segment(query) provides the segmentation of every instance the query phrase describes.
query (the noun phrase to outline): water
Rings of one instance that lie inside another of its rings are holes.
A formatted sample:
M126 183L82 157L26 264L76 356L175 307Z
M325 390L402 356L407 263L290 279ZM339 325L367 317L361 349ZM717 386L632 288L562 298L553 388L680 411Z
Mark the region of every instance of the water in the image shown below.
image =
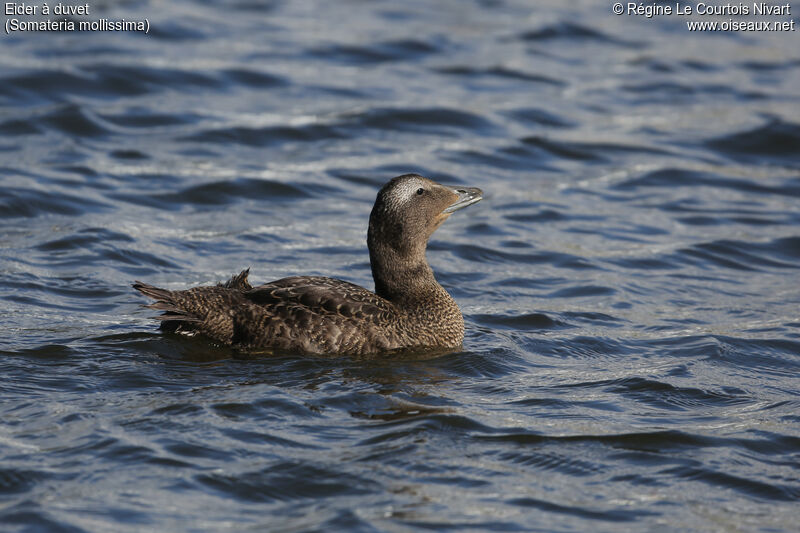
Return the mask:
M0 522L4 531L221 531L226 530L795 531L800 493L800 284L800 59L796 33L688 33L681 17L618 17L599 2L173 2L91 3L93 18L150 20L151 34L46 32L0 36L0 332ZM485 201L453 216L434 236L427 255L440 280L462 306L468 330L463 352L424 361L323 360L297 357L247 360L204 341L160 334L129 284L135 279L173 289L218 282L250 265L255 283L294 274L331 274L372 288L365 242L368 213L380 184L404 172L418 172L443 182L482 187Z

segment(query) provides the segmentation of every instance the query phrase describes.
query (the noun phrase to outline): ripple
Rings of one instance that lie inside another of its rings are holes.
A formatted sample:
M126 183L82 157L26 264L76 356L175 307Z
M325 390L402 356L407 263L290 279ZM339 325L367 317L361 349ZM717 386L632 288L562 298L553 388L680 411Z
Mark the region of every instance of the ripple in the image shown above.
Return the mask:
M0 218L11 218L22 217L29 218L54 214L77 216L87 213L98 212L110 209L111 206L106 203L91 199L84 196L78 196L58 191L49 192L41 190L13 187L0 188Z
M462 352L435 360L436 366L446 368L448 372L460 377L481 378L496 378L511 375L523 371L525 367L519 359L509 350L501 347L493 347L488 353L482 354L471 352ZM489 431L484 426L483 431Z
M83 71L95 78L95 85L107 88L107 93L116 94L142 94L164 89L177 90L182 89L190 93L195 92L202 88L222 89L224 85L222 81L205 70L196 70L136 65L117 65L100 63L84 67Z
M41 264L46 264L52 267L80 266L82 264L90 264L100 261L110 264L118 264L134 266L150 266L173 269L178 268L176 264L165 258L140 250L134 245L125 246L118 243L135 243L133 239L127 235L98 228L87 228L65 237L42 243L35 248L44 253L37 258ZM74 276L68 276L65 280L72 281L80 279ZM84 294L86 298L97 294Z
M746 179L725 177L715 173L677 168L668 168L649 172L641 176L617 183L613 188L621 190L636 190L642 188L664 188L673 189L677 187L711 187L751 193L796 196L800 196L800 184L790 180L779 186L772 186Z
M551 111L546 111L539 108L520 108L511 110L504 113L511 118L519 122L527 124L538 125L557 128L571 128L575 126L575 123L560 116Z
M712 265L729 269L744 271L756 271L764 269L793 269L800 268L794 260L798 257L798 244L800 237L791 237L764 243L758 243L743 241L721 240L693 245L689 248L682 249L677 253L684 261L688 260L700 266L708 268Z
M36 246L37 249L50 252L55 251L64 251L76 249L82 249L100 243L115 242L134 242L134 239L125 234L101 228L86 228L79 231L73 235L45 242Z
M35 104L44 101L51 101L62 102L65 94L78 94L106 98L123 95L128 96L142 94L147 91L134 82L129 85L103 82L98 84L89 73L54 72L49 71L35 71L2 78L0 85L0 95L21 104Z
M11 468L0 468L0 494L5 495L17 494L26 492L30 490L38 484L48 479L50 476L42 472L36 471L22 470Z
M27 121L11 119L0 123L0 135L7 136L12 136L33 135L42 133L43 130L31 123Z
M193 460L203 459L221 463L228 463L233 462L235 458L226 450L193 440L191 441L177 440L169 438L161 438L159 444L169 453L186 459Z
M129 161L149 159L149 156L137 150L114 150L109 152L109 156L116 159L121 160L125 160Z
M234 68L222 70L221 74L234 85L240 85L253 88L261 88L280 87L289 85L289 81L283 77L278 76L270 73L241 68Z
M775 376L793 375L800 370L800 361L797 360L797 356L800 352L800 342L791 340L770 338L764 339L751 339L726 336L720 336L715 339L719 345L716 351L716 359L730 366L745 365L754 369L761 373L768 373Z
M40 119L42 123L63 133L79 137L103 137L109 135L110 131L104 127L85 110L75 105L66 105L52 112Z
M560 289L549 294L547 297L552 298L570 298L594 296L613 295L618 291L610 287L605 287L593 285L586 285L584 286L578 286Z
M760 127L747 131L724 136L710 140L705 143L709 148L734 160L754 164L781 164L796 168L800 168L800 152L796 149L800 142L800 126L777 119L775 119Z
M438 47L428 42L414 39L404 39L370 44L369 46L331 44L314 48L307 52L312 57L354 65L374 64L404 60L413 61L435 53L439 50Z
M505 78L522 81L546 84L556 86L562 86L566 84L559 80L542 75L529 73L503 66L498 66L481 69L467 66L451 66L436 68L435 71L441 74L468 77L492 77Z
M752 399L741 391L734 394L702 390L693 388L677 387L667 383L638 378L627 378L611 383L608 389L612 392L621 394L648 405L669 410L678 410L683 411L701 407L726 406L752 403Z
M678 478L698 481L713 487L724 487L747 494L759 499L793 502L800 496L800 488L780 483L765 483L712 469L699 468L691 466L680 466L675 468L664 470L662 474Z
M472 315L470 318L485 325L494 326L512 330L544 330L571 327L569 324L555 320L541 313L531 313L522 315Z
M206 33L198 30L198 26L171 20L161 20L158 24L154 24L149 33L152 37L159 40L180 42L183 41L199 41L207 37Z
M0 296L3 300L20 302L48 308L69 310L73 312L104 312L114 307L109 300L123 293L118 287L110 287L90 277L76 276L43 278L31 275L21 275L11 276L0 282L0 286L8 290L8 294ZM53 346L47 348L52 351Z
M462 150L445 152L443 158L451 162L465 165L491 167L503 170L529 171L536 170L555 172L556 168L543 162L541 154L522 147L508 147L497 150L494 154L479 150Z
M330 188L320 187L314 184L290 184L271 180L239 178L234 180L214 182L191 187L175 193L160 194L151 196L156 200L172 206L187 204L214 205L227 204L245 199L254 200L285 200L305 198L312 196L311 192L316 190L318 194L332 192Z
M200 116L195 114L155 113L146 109L140 108L130 108L123 113L115 114L105 114L101 115L104 120L118 126L133 128L143 128L150 129L159 127L174 126L194 123L200 120Z
M25 348L17 350L14 352L2 352L6 355L18 355L35 359L39 359L47 361L63 361L78 356L78 351L70 346L59 344L41 344L33 348Z
M535 264L544 263L556 265L560 267L577 269L598 268L582 258L568 254L553 252L527 253L515 253L496 250L487 247L476 245L459 244L450 247L451 251L457 256L468 260L485 263L487 262Z
M71 533L81 530L70 525L66 524L62 520L49 517L48 514L38 509L34 510L25 510L24 507L20 509L13 509L4 510L1 515L5 524L12 525L17 525L27 530L35 530Z
M550 163L553 161L566 160L588 163L601 163L610 162L613 156L623 156L632 154L659 155L668 153L660 149L612 143L592 143L564 141L540 136L530 136L520 139L520 144L497 148L492 154L476 150L467 150L448 153L445 157L452 162L471 163L496 167L501 169L530 171L535 169L550 171L557 171Z
M301 142L313 142L346 138L346 134L336 127L317 124L302 126L274 126L258 128L236 126L221 128L207 129L185 137L181 140L202 144L211 143L223 145L238 144L254 147L278 146L282 144Z
M742 62L738 65L742 68L749 70L758 72L769 71L779 71L792 68L800 65L800 61L796 60L780 61L751 60Z
M526 508L533 508L543 512L563 514L592 520L596 520L610 522L627 522L634 521L645 516L658 516L659 513L647 511L623 510L609 510L605 511L571 505L567 506L544 500L527 497L508 500L508 503L514 505Z
M664 150L649 147L611 143L568 142L537 136L532 136L521 139L521 143L560 158L594 161L607 161L609 155L616 153L655 155L668 153Z
M446 134L452 133L450 129L465 129L478 133L488 133L497 129L490 121L478 115L460 110L444 108L407 108L403 109L383 108L374 108L364 112L347 116L348 122L353 125L373 129Z
M727 85L709 84L687 84L676 82L651 82L638 84L628 84L621 86L622 90L641 97L643 102L673 101L677 99L686 100L700 96L707 95L715 99L727 96L738 101L767 99L767 95L757 91L741 91Z
M561 454L544 452L504 452L497 454L497 459L514 464L528 467L532 467L537 470L547 471L551 470L571 476L580 477L593 475L604 470L602 466L585 460L577 459L572 459Z
M268 502L326 498L345 495L355 496L368 494L379 488L376 482L358 477L341 471L335 471L310 464L287 461L274 463L264 470L248 472L232 475L218 473L199 475L196 479L201 485L239 500L263 503Z
M626 40L613 37L602 31L596 30L584 25L570 22L559 22L520 34L519 38L525 41L534 42L546 42L556 40L572 43L591 42L595 42L633 48L634 47L640 48L644 45L639 42Z
M41 101L63 101L64 95L74 95L104 99L138 96L165 89L195 92L203 88L222 90L235 85L257 88L272 88L285 86L288 82L280 76L248 68L228 68L217 72L211 71L153 67L140 64L121 65L104 63L94 63L72 72L46 70L29 72L3 78L0 88L0 96L31 104Z

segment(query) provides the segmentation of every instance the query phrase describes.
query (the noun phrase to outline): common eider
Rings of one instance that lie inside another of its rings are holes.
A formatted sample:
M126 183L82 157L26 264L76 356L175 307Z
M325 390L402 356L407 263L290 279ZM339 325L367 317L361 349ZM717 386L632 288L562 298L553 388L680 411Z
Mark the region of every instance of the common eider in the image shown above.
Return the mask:
M398 351L446 351L458 349L465 338L463 317L455 301L436 280L425 256L428 238L453 212L482 200L482 191L477 188L445 186L416 174L406 174L392 179L379 190L370 216L367 240L375 292L342 280L316 276L295 276L252 287L248 281L249 268L223 284L173 291L159 288L137 281L132 287L157 301L147 306L164 312L160 317L162 330L201 333L220 343L247 350L314 355L375 355Z

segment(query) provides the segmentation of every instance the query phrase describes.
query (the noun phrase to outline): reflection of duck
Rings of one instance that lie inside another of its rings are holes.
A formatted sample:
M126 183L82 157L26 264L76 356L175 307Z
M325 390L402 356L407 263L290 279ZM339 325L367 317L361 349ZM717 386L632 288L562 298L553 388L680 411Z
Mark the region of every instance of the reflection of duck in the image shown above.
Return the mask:
M165 311L160 317L163 330L202 333L220 342L242 348L321 355L364 355L404 349L455 349L462 344L464 333L463 317L455 301L436 280L425 256L427 241L434 231L455 211L479 201L482 197L481 189L444 186L416 174L408 174L391 179L378 193L369 221L368 242L375 292L341 280L314 276L290 277L253 287L247 282L248 269L223 285L198 287L181 291L169 291L136 281L134 288L157 301L147 307Z

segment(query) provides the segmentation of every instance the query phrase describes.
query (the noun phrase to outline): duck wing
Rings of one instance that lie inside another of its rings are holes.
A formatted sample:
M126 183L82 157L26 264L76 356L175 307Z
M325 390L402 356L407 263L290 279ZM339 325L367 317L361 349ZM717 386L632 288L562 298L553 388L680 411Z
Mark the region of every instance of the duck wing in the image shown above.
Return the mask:
M156 301L147 307L165 312L159 317L165 330L202 333L226 344L250 348L319 354L356 354L395 348L402 332L398 330L399 314L390 302L359 286L337 279L322 277L289 277L250 289L246 271L224 284L198 287L181 291L170 291L139 282L133 287Z
M244 297L251 302L269 309L278 307L302 309L317 315L329 317L336 316L376 323L390 322L397 311L391 303L372 292L352 283L333 278L309 276L297 276L280 279L254 288L243 293Z
M249 272L249 267L241 272L237 275L232 276L227 282L218 284L219 287L234 289L241 291L245 291L253 289L248 280Z
M398 312L390 302L355 284L332 278L303 276L284 278L240 293L248 304L237 306L234 312L234 343L246 346L271 348L312 353L361 353L378 348L385 349L393 347L400 332L394 330L398 323Z

